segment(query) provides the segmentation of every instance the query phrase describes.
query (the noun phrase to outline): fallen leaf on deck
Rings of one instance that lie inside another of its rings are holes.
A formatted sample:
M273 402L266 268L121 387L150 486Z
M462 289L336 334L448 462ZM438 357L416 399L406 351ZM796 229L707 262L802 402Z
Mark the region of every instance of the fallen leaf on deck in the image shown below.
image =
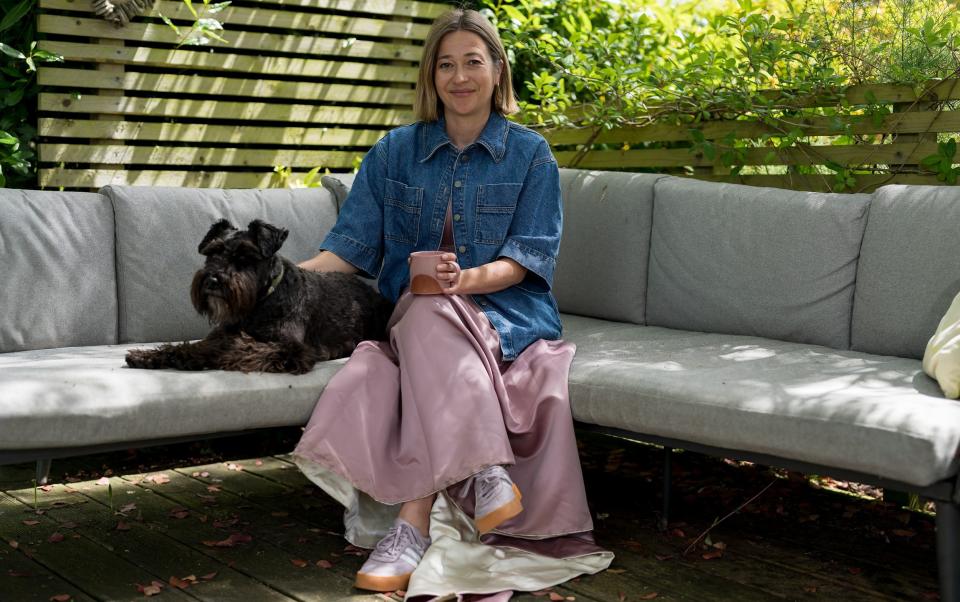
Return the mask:
M669 531L669 535L672 536L676 537L683 538L685 537L685 533L682 529L676 528Z
M206 488L208 492L216 493L222 491L221 487L217 485L208 485Z
M908 529L894 529L890 532L893 534L900 537L910 538L916 535L915 531Z
M316 561L316 565L320 568L324 569L328 569L332 568L333 565L330 561L323 559Z
M239 533L233 533L226 539L219 541L206 540L202 542L205 545L211 547L232 547L239 543L251 542L252 538L250 535Z
M122 531L127 531L131 529L130 525L121 520L116 524L115 530Z
M263 464L262 460L256 460L255 463L256 466L262 466Z
M550 592L549 595L549 599L553 602L559 602L565 600L564 596L555 592Z
M672 554L662 555L656 554L655 557L657 560L662 561L668 560L674 557L674 555Z
M50 597L49 600L52 602L67 602L72 599L72 595L68 594L59 594Z
M148 597L156 595L160 593L164 586L162 582L156 580L151 582L151 584L145 586L138 583L135 584L137 588L138 592L142 593L144 596Z
M226 468L231 471L243 471L243 466L238 464L232 463L226 463Z
M179 578L175 576L171 576L168 581L171 586L183 590L187 589L191 583L188 581Z
M606 573L607 572L613 574L621 574L626 572L626 569L617 568L613 568L611 569L607 569Z
M19 545L18 541L13 540L9 540L8 543L10 547L14 549L18 549Z
M365 556L367 553L367 551L363 549L350 544L345 547L343 551L345 554L357 556Z
M308 565L308 561L301 559L290 559L290 562L295 566L299 568L304 568Z
M36 520L23 520L22 523L27 526L34 526L38 524L42 521Z
M39 487L39 489L45 492L49 492L53 490L54 489L54 485L44 485Z
M620 602L624 602L626 598L626 593L622 591L618 591L618 601Z
M201 579L207 581L214 579L218 573L219 572L213 572L205 575L201 576Z
M809 593L816 593L817 591L817 587L815 586L804 586L802 591Z
M721 558L723 554L723 550L712 550L701 555L704 560L709 560L719 558Z
M105 486L110 484L110 479L107 477L103 477L96 481L95 485Z
M652 592L638 596L638 599L643 600L649 600L654 599L658 597L658 592Z
M13 570L14 569L8 569L7 573L9 577L32 577L33 575L32 573Z
M47 541L50 543L56 543L61 542L65 539L64 535L63 535L58 532L53 532L55 533L51 534Z
M190 513L188 509L181 507L175 507L168 512L168 516L172 518L179 519L184 519L189 517Z
M136 509L136 504L134 503L128 503L120 508L119 511L122 514L124 514L132 511Z
M143 480L159 485L165 484L170 482L170 478L163 473L159 473L155 475L148 476Z

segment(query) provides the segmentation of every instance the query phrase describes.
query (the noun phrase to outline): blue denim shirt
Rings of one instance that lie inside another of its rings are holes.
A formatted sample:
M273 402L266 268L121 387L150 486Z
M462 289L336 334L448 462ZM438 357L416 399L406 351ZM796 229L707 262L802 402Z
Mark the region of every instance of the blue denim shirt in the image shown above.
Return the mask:
M523 282L496 293L473 296L499 334L503 360L511 360L537 339L559 339L561 328L557 307L551 291L562 226L562 205L557 164L543 137L493 112L477 141L459 152L446 134L444 121L422 122L394 129L381 139L365 157L337 221L321 245L371 277L379 275L380 292L395 302L408 284L409 274L407 259L409 252L439 248L448 202L452 201L453 227L458 263L465 270L505 257L513 259L528 270Z

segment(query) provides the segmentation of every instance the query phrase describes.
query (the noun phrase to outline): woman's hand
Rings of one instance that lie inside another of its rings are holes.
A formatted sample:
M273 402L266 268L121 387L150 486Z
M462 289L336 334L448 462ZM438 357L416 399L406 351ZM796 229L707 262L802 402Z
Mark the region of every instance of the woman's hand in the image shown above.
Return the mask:
M453 286L443 289L444 294L452 295L461 294L487 294L503 290L522 281L528 271L513 259L502 257L492 262L458 272L459 266L456 262L456 255L452 253L442 255L442 260L437 267L437 279L442 282L452 282Z
M465 291L460 290L460 282L462 273L458 264L456 254L452 253L444 253L441 257L441 261L437 264L436 273L436 278L441 284L450 283L450 288L444 287L443 292L446 294L461 294Z

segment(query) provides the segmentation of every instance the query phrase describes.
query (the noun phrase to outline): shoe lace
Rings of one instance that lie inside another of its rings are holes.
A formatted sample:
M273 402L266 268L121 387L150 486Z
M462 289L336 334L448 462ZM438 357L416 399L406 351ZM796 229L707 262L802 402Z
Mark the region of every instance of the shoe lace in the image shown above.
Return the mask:
M499 484L505 482L502 472L490 470L479 474L475 478L475 485L478 496L484 499L489 497L495 493Z
M413 534L410 532L410 528L402 524L393 526L388 532L376 545L372 555L376 554L378 557L394 558L407 547L415 543Z

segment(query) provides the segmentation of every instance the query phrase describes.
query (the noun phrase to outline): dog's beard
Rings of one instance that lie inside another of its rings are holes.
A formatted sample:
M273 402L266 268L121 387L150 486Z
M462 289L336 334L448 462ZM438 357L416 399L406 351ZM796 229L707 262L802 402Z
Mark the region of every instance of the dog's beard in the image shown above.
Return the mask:
M191 300L196 310L202 315L206 316L211 323L218 325L227 325L239 322L253 311L257 300L257 284L254 276L246 273L238 273L231 276L219 290L220 295L210 294L204 290L206 275L202 269L195 274L191 287Z

